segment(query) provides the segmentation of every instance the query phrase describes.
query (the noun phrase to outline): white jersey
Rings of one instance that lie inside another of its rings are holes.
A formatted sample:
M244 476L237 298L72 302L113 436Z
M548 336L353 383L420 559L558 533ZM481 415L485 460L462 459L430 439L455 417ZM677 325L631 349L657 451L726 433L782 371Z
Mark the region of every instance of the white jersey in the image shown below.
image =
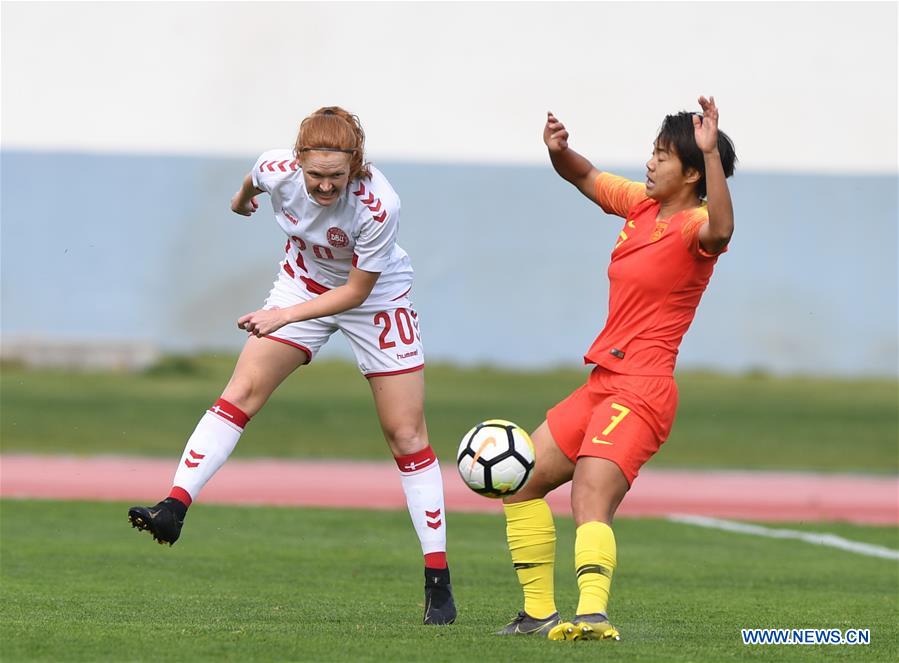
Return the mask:
M413 271L408 254L396 243L400 212L400 198L380 171L371 166L372 177L353 180L335 202L328 206L320 205L307 191L300 166L291 149L277 149L263 152L252 169L253 186L270 194L275 218L288 237L284 271L304 284L309 291L318 294L346 283L352 266L365 271L381 273L368 301L389 300L400 297L412 288Z

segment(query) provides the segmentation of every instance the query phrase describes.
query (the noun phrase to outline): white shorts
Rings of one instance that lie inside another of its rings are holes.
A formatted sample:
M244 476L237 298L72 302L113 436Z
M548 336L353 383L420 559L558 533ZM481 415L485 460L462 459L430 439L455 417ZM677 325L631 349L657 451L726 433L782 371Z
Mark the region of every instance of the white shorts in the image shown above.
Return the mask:
M335 331L341 330L351 346L361 373L367 377L401 374L423 369L424 358L418 318L407 293L393 300L377 302L366 301L360 306L340 314L286 325L266 337L305 350L310 362ZM282 270L275 281L263 308L284 308L308 301L317 296L309 291L299 280L291 277Z

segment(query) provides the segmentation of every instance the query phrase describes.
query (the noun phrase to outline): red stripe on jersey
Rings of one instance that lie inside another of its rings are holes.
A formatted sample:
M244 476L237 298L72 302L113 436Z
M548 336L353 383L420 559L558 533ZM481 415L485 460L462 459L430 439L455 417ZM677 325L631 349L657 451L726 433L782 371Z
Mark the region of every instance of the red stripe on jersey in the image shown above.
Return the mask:
M381 207L381 203L380 199L376 199L375 204L371 205L368 206L369 210L373 212L377 212L379 211Z
M270 162L268 160L262 162L259 167L260 172L264 171L265 166Z
M353 192L355 196L360 196L365 195L366 191L364 184L364 183L360 182L359 184L359 188L358 190Z
M395 458L397 465L401 472L411 472L419 470L434 464L437 460L432 447L429 445L421 450L412 454L397 456Z
M226 421L243 429L250 419L241 409L224 399L219 398L209 411Z
M369 194L366 198L362 200L362 203L366 205L371 205L376 199L373 193L369 193Z
M392 301L396 301L404 297L410 292L411 292L412 287L410 285L410 288L399 296L391 300Z
M388 216L386 208L385 210L380 213L380 214L373 216L374 220L380 223L386 220Z
M309 278L304 276L299 276L300 280L305 284L308 291L314 294L322 294L329 291L330 289L320 284Z
M283 264L284 271L292 278L295 278L295 272L287 261Z
M352 259L352 266L355 267L357 266L359 257L354 252Z

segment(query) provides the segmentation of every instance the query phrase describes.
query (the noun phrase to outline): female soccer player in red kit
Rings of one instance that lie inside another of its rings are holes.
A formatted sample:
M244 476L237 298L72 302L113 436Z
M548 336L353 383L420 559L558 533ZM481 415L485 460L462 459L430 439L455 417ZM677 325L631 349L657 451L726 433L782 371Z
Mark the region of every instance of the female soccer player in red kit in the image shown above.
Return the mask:
M336 330L342 331L353 351L361 373L368 379L383 432L397 464L409 511L425 558L425 595L424 624L450 625L457 617L446 560L446 521L441 471L429 442L424 415L424 360L418 318L409 297L414 275L409 257L397 242L401 200L382 173L364 160L364 134L358 118L340 107L324 107L303 120L294 147L263 152L231 201L231 211L248 217L258 210L256 196L268 193L276 221L288 237L277 277L263 308L238 318L238 326L250 333L231 378L219 399L203 416L184 448L168 497L153 507L135 506L128 511L132 526L149 531L158 542L173 544L179 538L186 511L233 450L248 423L284 379L302 365L309 363Z
M677 389L673 375L679 344L688 328L720 254L725 251L734 229L733 209L726 179L733 174L736 157L730 138L718 130L718 111L713 97L699 97L702 114L683 112L665 117L648 162L645 184L598 171L588 160L568 147L569 131L549 112L543 135L555 171L606 212L625 219L611 254L609 310L605 326L585 355L585 362L596 365L585 384L548 411L546 419L532 436L537 452L535 473L522 491L504 500L509 548L524 594L524 610L498 634L542 634L554 640L619 639L619 633L608 620L609 590L617 560L616 545L611 525L616 510L642 467L668 437L677 408ZM555 533L551 511L543 498L548 492L572 480L571 502L576 528L575 562L580 598L573 620L563 621L555 607L553 589Z

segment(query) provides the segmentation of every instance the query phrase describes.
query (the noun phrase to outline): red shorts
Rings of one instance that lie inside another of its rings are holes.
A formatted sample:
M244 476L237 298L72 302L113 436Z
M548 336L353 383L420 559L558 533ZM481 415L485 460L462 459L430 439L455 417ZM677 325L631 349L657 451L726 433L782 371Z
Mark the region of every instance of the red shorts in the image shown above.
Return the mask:
M622 375L597 367L591 373L586 383L547 412L547 421L552 437L561 450L574 462L581 456L599 457L610 460L617 464L624 474L629 484L633 483L640 469L658 450L668 436L674 420L678 399L677 388L673 377L638 376Z

